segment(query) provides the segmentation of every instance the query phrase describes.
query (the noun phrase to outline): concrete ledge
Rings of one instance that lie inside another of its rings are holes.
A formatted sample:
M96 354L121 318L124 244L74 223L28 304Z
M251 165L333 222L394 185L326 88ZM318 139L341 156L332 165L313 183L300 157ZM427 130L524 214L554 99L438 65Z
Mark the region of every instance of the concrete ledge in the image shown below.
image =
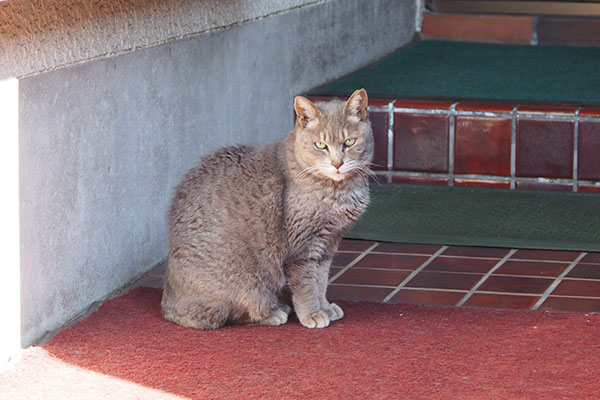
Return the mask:
M45 0L33 2L28 0L11 0L0 4L0 80L12 76L20 77L99 57L120 54L209 31L251 21L299 7L323 2L327 0L269 0L265 1L215 0L194 1L188 0L73 0L61 1Z

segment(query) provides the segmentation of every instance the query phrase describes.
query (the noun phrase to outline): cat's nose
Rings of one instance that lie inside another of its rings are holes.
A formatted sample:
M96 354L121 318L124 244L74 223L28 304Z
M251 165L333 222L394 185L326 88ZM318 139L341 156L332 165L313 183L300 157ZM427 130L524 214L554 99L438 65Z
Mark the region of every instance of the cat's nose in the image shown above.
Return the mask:
M332 165L337 169L339 169L343 164L343 162L341 161L332 161L331 164Z

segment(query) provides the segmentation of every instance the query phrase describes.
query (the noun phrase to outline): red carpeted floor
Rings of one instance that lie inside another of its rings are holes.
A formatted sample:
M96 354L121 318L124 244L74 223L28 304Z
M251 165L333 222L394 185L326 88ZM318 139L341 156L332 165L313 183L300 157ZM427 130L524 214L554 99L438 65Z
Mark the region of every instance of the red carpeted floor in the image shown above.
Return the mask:
M347 316L324 330L311 330L301 327L294 317L282 327L231 326L215 331L201 331L183 328L164 320L160 313L160 289L138 288L120 297L107 301L94 313L73 327L62 331L44 346L27 350L19 362L0 376L0 398L5 399L218 399L281 398L364 399L582 399L600 398L600 314L524 312L366 303L341 303Z

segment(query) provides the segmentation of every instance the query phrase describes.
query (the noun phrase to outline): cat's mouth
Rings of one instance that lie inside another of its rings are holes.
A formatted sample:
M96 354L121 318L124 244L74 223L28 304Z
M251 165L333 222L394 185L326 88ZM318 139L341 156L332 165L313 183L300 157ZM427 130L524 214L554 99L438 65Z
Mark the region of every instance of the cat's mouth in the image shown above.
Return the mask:
M334 168L332 169L334 170L330 169L327 170L325 175L331 179L337 182L337 181L341 181L349 177L351 171L349 170L345 170Z

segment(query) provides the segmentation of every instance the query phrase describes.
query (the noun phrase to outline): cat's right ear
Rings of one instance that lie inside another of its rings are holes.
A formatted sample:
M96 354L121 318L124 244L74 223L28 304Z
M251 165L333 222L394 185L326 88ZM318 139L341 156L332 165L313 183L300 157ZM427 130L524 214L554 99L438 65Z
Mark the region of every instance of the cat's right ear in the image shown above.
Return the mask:
M301 127L305 128L309 128L316 124L320 116L320 112L316 106L309 100L301 96L297 96L294 100L294 107L297 118L298 123Z

